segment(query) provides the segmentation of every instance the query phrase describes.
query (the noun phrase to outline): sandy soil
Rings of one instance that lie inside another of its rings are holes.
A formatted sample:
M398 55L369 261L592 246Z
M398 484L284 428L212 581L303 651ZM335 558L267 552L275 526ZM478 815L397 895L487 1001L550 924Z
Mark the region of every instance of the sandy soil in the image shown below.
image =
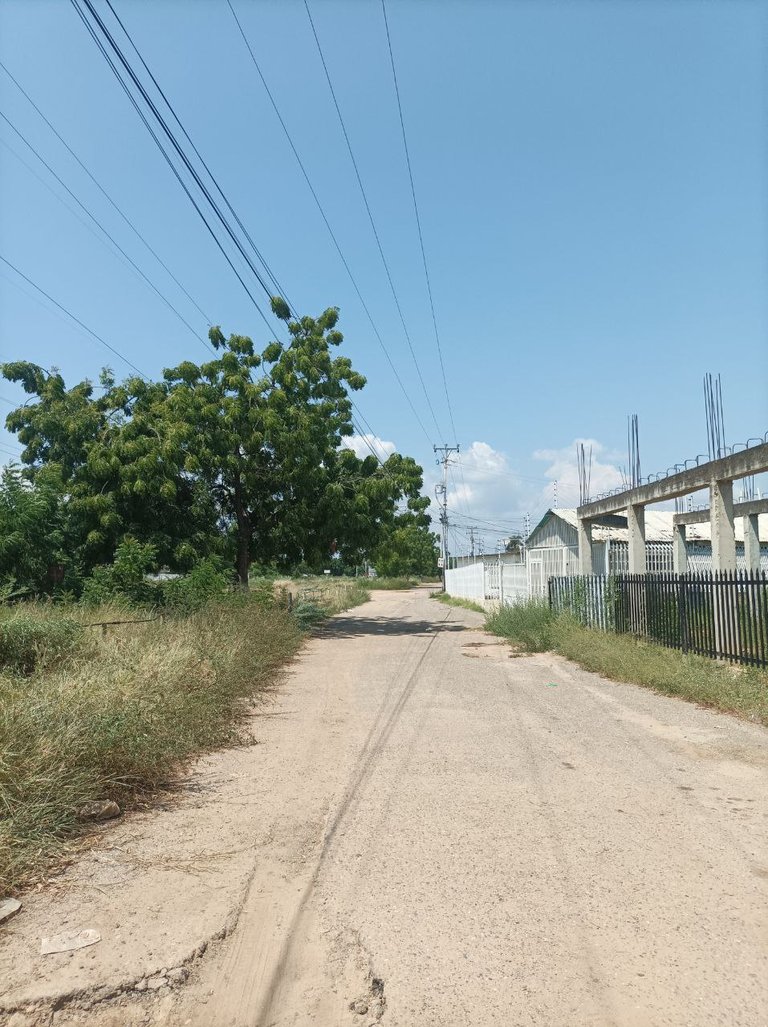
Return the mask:
M275 702L253 717L257 745L204 758L166 808L130 818L103 833L95 849L40 891L24 898L24 910L0 931L0 1022L18 1027L49 1025L231 1027L477 1025L726 1025L768 1025L768 732L758 727L592 675L551 656L512 658L506 646L479 631L480 615L441 606L416 589L409 593L374 593L370 603L339 617L304 649ZM102 942L72 954L38 955L43 934L97 928Z

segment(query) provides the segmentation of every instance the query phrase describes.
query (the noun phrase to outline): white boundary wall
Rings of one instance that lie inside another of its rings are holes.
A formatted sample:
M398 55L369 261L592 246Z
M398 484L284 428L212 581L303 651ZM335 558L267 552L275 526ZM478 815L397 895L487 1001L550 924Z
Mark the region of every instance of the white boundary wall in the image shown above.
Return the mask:
M483 604L485 597L485 570L483 562L474 563L451 569L447 569L445 573L446 583L446 591L449 595L474 601Z
M528 567L524 564L501 563L501 590L499 579L499 562L491 559L446 570L446 592L452 596L471 600L480 604L503 601L506 606L527 599L529 594Z
M508 606L526 600L530 597L547 598L547 582L551 576L571 576L579 573L576 553L566 547L552 547L529 550L526 563L511 563L490 558L446 570L446 590L449 595L474 601L481 605L501 602ZM666 565L671 558L671 545L648 546L651 561L650 572L672 569ZM711 553L694 553L689 546L688 572L711 569ZM622 557L626 557L626 547L611 545L609 561L612 573L627 573L622 564ZM763 545L761 556L762 570L768 572L768 553ZM743 552L739 557L739 568L744 569ZM608 550L601 553L603 567ZM502 571L501 589L499 579L499 567Z

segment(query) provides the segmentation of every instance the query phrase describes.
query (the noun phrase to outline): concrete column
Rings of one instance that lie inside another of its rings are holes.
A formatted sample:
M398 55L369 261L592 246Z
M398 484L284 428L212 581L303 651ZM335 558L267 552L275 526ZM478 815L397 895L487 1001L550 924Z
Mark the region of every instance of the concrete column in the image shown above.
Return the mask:
M686 524L675 524L673 527L673 568L675 573L682 574L687 572Z
M644 505L628 506L627 513L629 544L629 574L645 574L647 570L645 534L645 515Z
M710 486L710 513L713 571L736 571L736 552L734 526L733 493L733 481L713 481Z
M583 575L591 575L593 572L592 539L591 522L583 519L579 519L578 526L579 573Z
M743 518L744 530L744 547L746 568L748 572L756 572L760 570L760 548L758 518L758 514L751 514Z

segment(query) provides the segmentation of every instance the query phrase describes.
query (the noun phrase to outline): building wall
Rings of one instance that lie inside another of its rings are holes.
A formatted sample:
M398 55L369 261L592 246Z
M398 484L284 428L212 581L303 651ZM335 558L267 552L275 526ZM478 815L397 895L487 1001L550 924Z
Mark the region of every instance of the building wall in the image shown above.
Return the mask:
M565 546L571 548L578 548L578 535L576 529L558 517L552 515L547 522L533 532L528 540L527 548L549 548Z

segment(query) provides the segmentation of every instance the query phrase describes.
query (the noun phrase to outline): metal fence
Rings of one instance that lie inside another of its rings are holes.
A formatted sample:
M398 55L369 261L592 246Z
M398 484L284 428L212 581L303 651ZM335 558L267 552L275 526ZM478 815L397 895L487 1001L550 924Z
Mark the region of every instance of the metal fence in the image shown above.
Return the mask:
M663 574L558 577L549 579L549 607L559 612L569 612L586 626L639 636L682 651L762 667L768 666L768 576L763 571L750 574L740 571L719 573Z

